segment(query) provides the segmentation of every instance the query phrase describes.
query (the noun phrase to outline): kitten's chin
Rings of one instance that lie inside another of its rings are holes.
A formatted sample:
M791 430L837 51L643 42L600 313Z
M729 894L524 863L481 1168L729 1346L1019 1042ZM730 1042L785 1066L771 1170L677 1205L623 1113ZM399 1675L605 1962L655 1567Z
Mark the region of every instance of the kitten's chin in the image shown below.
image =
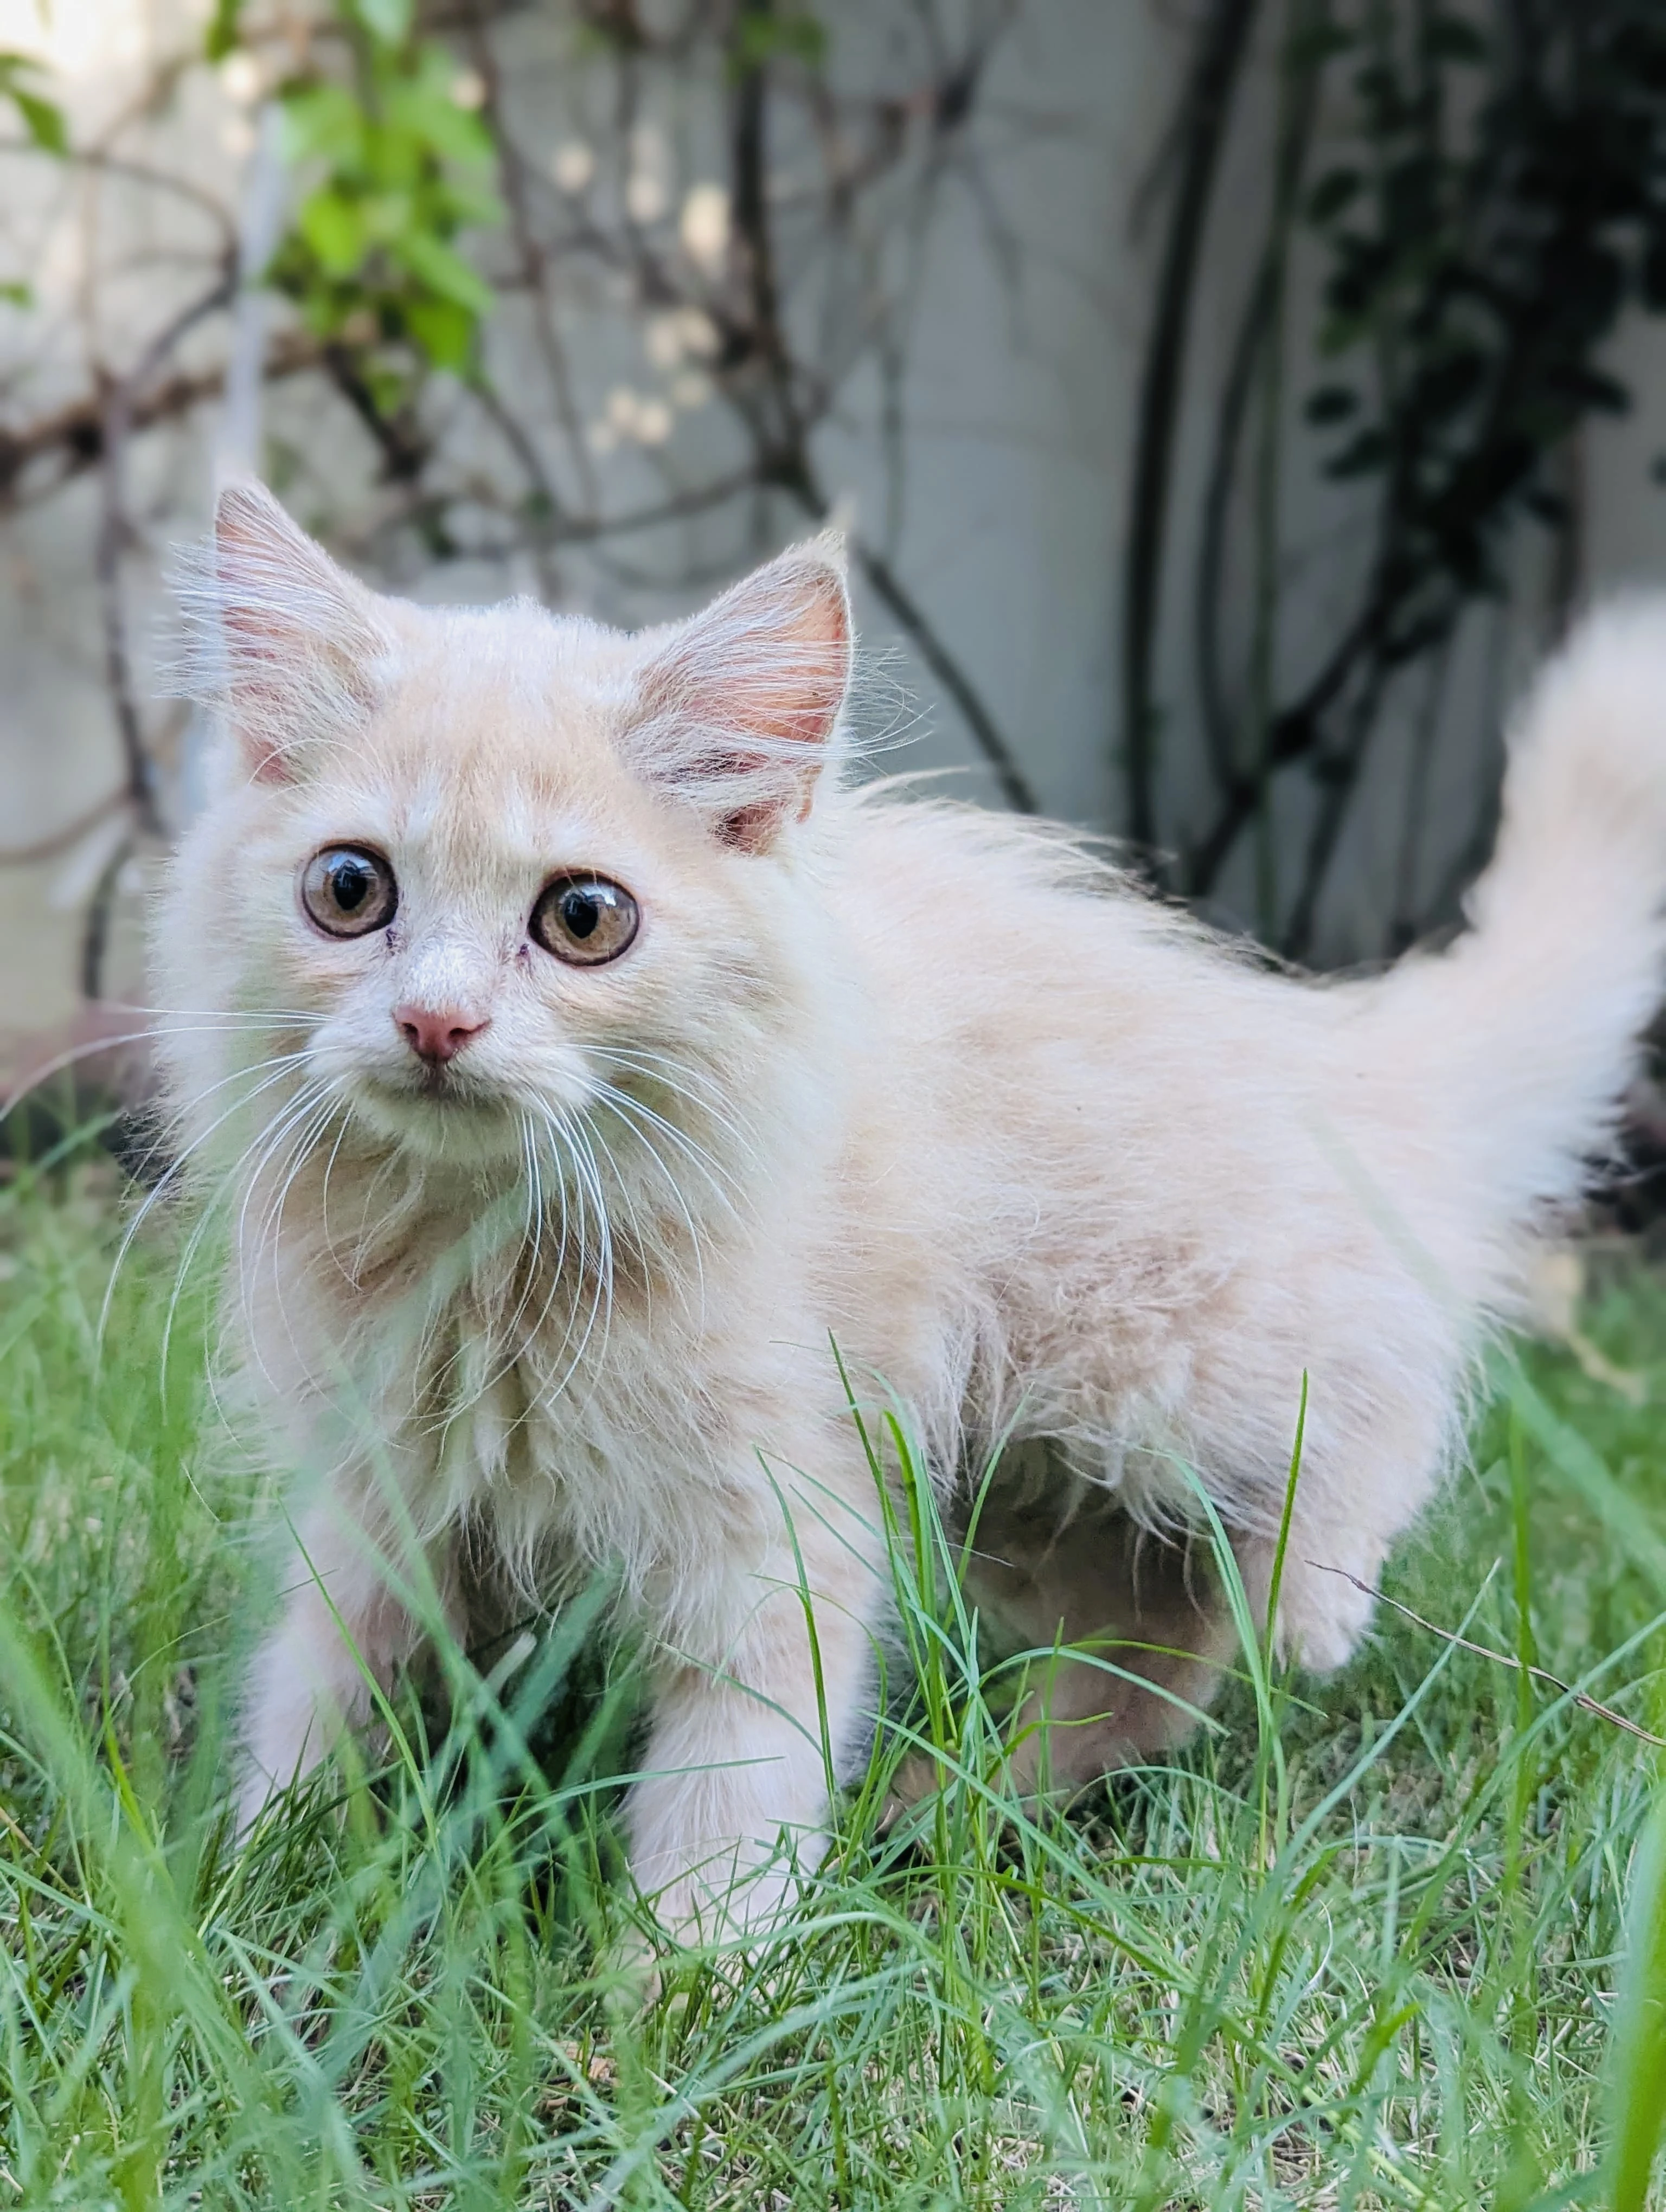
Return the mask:
M520 1118L506 1104L477 1097L437 1090L410 1091L365 1081L356 1088L352 1102L355 1115L379 1139L430 1163L473 1169L519 1162L522 1156Z

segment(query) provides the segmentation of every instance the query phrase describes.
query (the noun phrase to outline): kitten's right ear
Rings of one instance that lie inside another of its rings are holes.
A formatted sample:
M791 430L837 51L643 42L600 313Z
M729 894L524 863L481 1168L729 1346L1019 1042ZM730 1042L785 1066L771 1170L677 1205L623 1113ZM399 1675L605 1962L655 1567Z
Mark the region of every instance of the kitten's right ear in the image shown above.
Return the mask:
M349 732L367 720L392 642L378 614L375 597L342 570L297 527L264 488L251 483L231 485L218 497L212 541L181 577L180 598L192 635L192 692L222 708L249 775L268 783L292 781L302 768L307 747Z

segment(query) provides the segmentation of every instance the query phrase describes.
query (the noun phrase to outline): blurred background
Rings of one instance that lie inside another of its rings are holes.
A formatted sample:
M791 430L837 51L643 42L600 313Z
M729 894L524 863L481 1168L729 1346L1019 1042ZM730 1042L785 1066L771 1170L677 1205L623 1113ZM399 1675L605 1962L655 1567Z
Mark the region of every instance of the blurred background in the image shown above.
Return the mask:
M848 526L881 765L949 772L948 788L1115 835L1169 892L1304 961L1373 960L1450 922L1490 837L1507 706L1535 659L1585 597L1666 566L1666 10L1646 0L0 0L0 1026L10 1059L126 1021L113 1008L143 995L139 937L144 882L194 802L204 732L167 691L168 551L205 529L216 477L255 470L343 560L385 586L431 599L539 599L624 623L664 619L830 515Z

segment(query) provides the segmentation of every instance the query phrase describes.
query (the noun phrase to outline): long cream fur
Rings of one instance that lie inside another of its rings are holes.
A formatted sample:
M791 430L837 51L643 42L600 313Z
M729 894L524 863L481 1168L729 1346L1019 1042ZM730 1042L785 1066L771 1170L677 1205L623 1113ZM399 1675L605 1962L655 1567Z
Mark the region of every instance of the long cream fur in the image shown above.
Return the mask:
M745 1875L737 1917L768 1912L783 1887L782 1830L812 1855L826 1813L824 1717L836 1760L861 1741L885 1596L877 1499L832 1356L905 1409L946 1490L1002 1436L1060 1486L1058 1509L992 1510L1046 1642L1066 1492L1097 1499L1070 1553L1071 1627L1127 1610L1130 1567L1091 1548L1102 1524L1181 1528L1201 1479L1263 1603L1304 1373L1310 1378L1305 1447L1277 1626L1286 1648L1318 1668L1342 1661L1366 1625L1368 1583L1459 1445L1467 1382L1486 1329L1513 1311L1532 1233L1601 1150L1662 981L1666 853L1666 611L1644 603L1599 615L1547 672L1515 732L1499 848L1459 942L1372 980L1322 986L1274 974L1149 900L1055 833L842 780L838 758L851 636L836 544L789 551L684 627L629 636L527 605L434 611L376 598L330 565L259 491L231 491L188 593L227 732L216 796L180 847L155 928L162 1038L185 1169L232 1227L226 1312L247 1392L297 1487L287 1610L254 1660L246 1695L244 1817L323 1754L416 1641L417 1565L459 1620L482 1579L552 1597L593 1568L611 1571L660 1654L654 1717L629 1812L636 1876L672 1926L695 1923ZM641 934L615 963L569 968L528 939L540 887L569 868L597 870L635 894ZM335 842L385 854L400 890L392 927L352 941L319 935L297 902L299 871ZM427 1075L393 1017L415 1003L476 1030L465 1052ZM1163 1734L1133 1720L1092 1742L1101 1762Z

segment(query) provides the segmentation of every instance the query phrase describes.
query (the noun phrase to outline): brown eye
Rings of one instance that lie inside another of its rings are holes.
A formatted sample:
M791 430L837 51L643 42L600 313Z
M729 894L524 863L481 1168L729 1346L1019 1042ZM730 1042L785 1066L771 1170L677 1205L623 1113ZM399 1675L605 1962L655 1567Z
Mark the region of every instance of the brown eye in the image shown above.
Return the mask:
M380 855L362 848L326 848L310 860L301 878L301 899L309 918L324 933L338 938L359 937L383 928L392 920L398 903L398 889L391 866Z
M558 958L570 964L599 965L617 958L629 948L638 931L640 915L636 902L627 890L605 878L570 872L553 878L541 893L531 916L530 932L538 943Z

